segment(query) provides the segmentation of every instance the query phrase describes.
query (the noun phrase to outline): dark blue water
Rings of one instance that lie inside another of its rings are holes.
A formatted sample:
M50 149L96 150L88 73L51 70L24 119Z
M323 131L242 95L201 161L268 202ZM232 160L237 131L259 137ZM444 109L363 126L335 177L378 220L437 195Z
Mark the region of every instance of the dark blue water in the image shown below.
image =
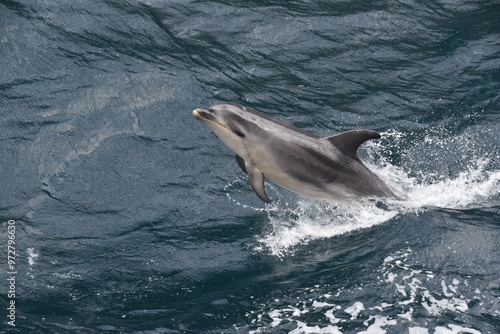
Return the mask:
M186 0L96 1L1 1L0 6L0 250L0 333L398 333L419 334L500 333L500 1L190 1ZM386 208L328 206L295 196L272 184L265 185L274 202L266 206L255 196L230 151L210 131L192 117L191 110L221 101L243 104L321 136L361 127L382 132L383 139L362 145L360 155L367 165L409 200ZM9 265L9 250L16 253Z

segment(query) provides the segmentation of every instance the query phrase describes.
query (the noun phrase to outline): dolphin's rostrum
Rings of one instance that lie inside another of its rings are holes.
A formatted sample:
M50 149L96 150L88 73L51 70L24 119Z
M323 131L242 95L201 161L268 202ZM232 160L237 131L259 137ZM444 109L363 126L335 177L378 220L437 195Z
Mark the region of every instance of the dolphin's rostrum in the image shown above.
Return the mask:
M201 108L193 110L193 115L211 129L236 155L236 159L240 167L248 176L251 186L260 199L267 203L271 202L264 188L264 178L288 190L303 196L331 203L351 204L360 199L397 198L392 190L363 164L357 155L357 149L365 140L381 138L379 133L369 130L354 130L323 138L275 119L250 108L228 103L217 103L207 109Z

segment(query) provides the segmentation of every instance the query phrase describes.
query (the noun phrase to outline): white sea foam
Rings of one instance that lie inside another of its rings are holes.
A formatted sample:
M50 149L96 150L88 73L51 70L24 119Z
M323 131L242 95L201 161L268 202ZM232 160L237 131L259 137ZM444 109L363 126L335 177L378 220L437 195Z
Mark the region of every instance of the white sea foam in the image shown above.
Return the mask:
M488 203L489 200L499 195L500 191L500 171L487 171L486 167L489 163L489 159L481 158L476 161L465 171L461 172L454 178L421 181L416 178L402 175L401 172L394 168L385 168L380 171L394 188L403 188L408 200L403 203L403 207L407 209L420 209L432 206L439 207L457 209L465 209L473 207L480 207ZM397 179L400 183L395 185L393 180Z
M354 304L346 308L344 311L345 312L351 315L351 320L356 319L358 316L360 312L364 310L364 305L360 302L355 302Z
M28 248L27 247L26 252L28 256L28 263L31 269L36 263L37 258L38 260L39 255L35 250L34 248Z
M306 323L298 321L297 324L297 328L289 332L289 334L305 334L309 333L314 334L318 334L322 333L329 334L342 334L340 331L338 327L330 325L322 328L316 325L317 326L308 326Z
M401 328L405 328L408 334L481 334L479 330L450 323L443 325L443 316L451 313L462 314L467 312L469 304L484 298L467 280L456 278L438 278L432 272L413 269L412 262L413 251L410 247L399 250L385 259L377 271L378 279L352 289L341 289L337 291L329 291L329 286L318 286L295 292L296 295L286 297L291 301L295 300L297 304L293 306L265 306L252 323L260 326L255 330L250 332L255 334L268 332L270 328L277 329L281 324L290 328L290 323L294 323L297 327L290 333L351 333L354 325L358 334L380 334L401 332ZM337 301L344 303L363 295L365 290L381 294L379 304L367 307L360 301L349 302L343 306L337 304ZM441 319L440 326L432 326L432 319ZM320 320L321 325L307 323L310 319Z
M368 165L394 188L405 194L407 199L403 205L406 209L418 209L432 206L456 209L467 209L473 207L487 206L492 199L498 203L500 192L500 172L498 165L500 158L500 151L497 146L481 142L479 138L474 138L475 134L445 137L436 130L430 130L431 134L425 135L424 140L416 143L410 147L404 148L398 153L404 157L405 163L397 167L389 163L383 153L383 145L393 145L398 146L402 140L402 134L394 131L382 135L388 138L386 144L375 141L367 143Z

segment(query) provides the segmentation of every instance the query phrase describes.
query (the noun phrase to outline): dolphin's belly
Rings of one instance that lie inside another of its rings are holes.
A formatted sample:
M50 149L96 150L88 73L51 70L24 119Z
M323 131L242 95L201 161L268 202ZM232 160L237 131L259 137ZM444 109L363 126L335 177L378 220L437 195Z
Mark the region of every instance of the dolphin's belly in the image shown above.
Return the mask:
M290 191L305 197L316 199L329 202L344 202L355 196L342 186L332 186L326 185L319 187L312 183L301 181L288 177L283 177L271 175L268 179L272 182Z
M277 155L273 156L269 155L263 159L253 159L256 166L264 175L270 181L290 191L306 197L329 202L347 201L356 195L336 181L339 177L338 172L333 171L333 168L315 160L308 160L303 157Z

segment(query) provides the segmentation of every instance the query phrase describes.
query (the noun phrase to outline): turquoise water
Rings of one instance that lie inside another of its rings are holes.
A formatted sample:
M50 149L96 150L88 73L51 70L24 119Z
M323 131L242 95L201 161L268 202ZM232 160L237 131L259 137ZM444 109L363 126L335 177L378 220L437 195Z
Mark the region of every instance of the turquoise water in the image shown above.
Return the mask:
M1 224L0 279L0 332L13 333L334 333L483 334L500 332L500 4L496 1L209 1L5 1L0 1L0 220ZM221 101L243 104L323 137L359 127L380 131L382 139L362 145L359 153L364 162L393 188L407 195L407 201L381 208L329 206L298 197L270 183L265 186L273 202L267 206L256 197L229 149L212 133L192 117L191 110ZM9 240L15 240L15 262L9 267ZM15 302L14 320L9 318L11 301ZM6 280L15 275L15 285Z

